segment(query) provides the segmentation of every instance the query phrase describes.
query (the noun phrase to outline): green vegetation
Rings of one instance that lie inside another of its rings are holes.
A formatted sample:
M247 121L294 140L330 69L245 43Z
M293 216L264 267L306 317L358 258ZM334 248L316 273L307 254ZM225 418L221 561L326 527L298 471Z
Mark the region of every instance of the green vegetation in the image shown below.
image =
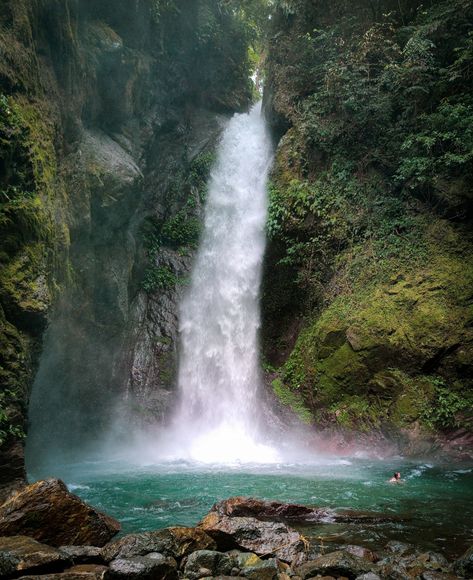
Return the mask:
M458 391L453 391L447 386L442 378L437 377L432 380L434 388L434 392L430 404L425 405L420 417L432 428L438 428L443 429L448 428L471 427L473 403L473 392L465 393Z
M203 152L195 157L189 165L187 172L177 178L171 185L168 195L170 204L174 211L167 219L159 220L154 217L147 218L142 224L142 235L149 265L145 272L141 286L145 291L150 293L159 290L163 290L173 287L178 283L179 277L167 266L156 267L155 263L160 251L164 248L172 249L180 254L187 254L196 249L200 235L202 226L200 213L202 204L205 200L207 184L215 157L213 152ZM185 197L180 209L175 209L179 197Z
M301 305L291 316L305 316L305 326L278 372L284 387L299 394L318 422L365 430L389 424L404 428L419 420L426 425L444 429L458 425L458 418L470 403L473 385L469 377L472 366L471 293L473 282L471 211L473 164L473 102L471 98L473 75L473 4L470 0L438 1L427 7L400 2L397 9L361 2L353 9L339 2L324 14L306 0L281 4L275 13L268 65L273 113L279 131L284 127L271 180L268 228L271 246L265 295L266 349L271 362L272 344L290 343L291 321L280 324L285 308ZM272 281L286 296L271 294ZM432 378L443 382L441 391Z
M291 409L299 418L303 422L308 424L312 423L313 418L311 412L304 404L301 396L295 392L286 387L280 379L274 379L272 383L272 387L275 394L280 402Z
M167 266L158 266L147 268L142 284L144 290L149 293L159 290L163 291L173 287L178 283L178 278L174 272Z

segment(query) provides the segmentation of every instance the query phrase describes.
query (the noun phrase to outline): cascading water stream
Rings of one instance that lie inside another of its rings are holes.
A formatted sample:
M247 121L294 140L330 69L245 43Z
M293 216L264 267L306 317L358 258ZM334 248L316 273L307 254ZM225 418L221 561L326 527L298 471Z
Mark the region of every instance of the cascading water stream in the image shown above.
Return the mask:
M247 114L235 115L224 132L216 164L211 175L205 214L204 230L191 278L191 285L180 307L181 350L178 380L180 403L175 419L175 441L180 455L196 460L213 462L250 461L276 461L277 453L263 442L258 423L258 393L260 385L258 330L260 325L259 298L262 264L265 247L265 225L267 213L266 183L272 158L271 144L259 103Z

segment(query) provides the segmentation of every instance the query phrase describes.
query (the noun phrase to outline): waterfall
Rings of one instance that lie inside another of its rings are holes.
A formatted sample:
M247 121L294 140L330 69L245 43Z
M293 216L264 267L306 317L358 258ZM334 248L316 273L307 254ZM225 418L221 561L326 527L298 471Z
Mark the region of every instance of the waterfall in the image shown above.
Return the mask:
M234 115L224 132L210 180L205 213L204 230L191 277L190 285L180 307L180 326L181 338L178 383L180 402L175 421L176 441L182 453L191 459L205 461L273 461L277 459L275 451L263 442L258 420L260 385L258 330L260 325L259 298L262 264L265 247L265 225L267 213L266 183L272 158L272 148L259 103L247 114Z

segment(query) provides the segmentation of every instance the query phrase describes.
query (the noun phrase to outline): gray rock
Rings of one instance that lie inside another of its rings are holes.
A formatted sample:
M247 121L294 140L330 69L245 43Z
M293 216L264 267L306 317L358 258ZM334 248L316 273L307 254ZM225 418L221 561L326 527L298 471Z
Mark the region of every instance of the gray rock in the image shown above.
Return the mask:
M306 559L307 543L299 533L281 522L261 521L251 517L232 517L219 514L211 511L202 521L199 526L215 540L219 549L228 550L233 548L247 550L261 556L273 555L285 562L297 564Z
M343 576L353 580L358 576L372 571L373 567L371 563L364 559L340 550L332 553L321 556L315 560L301 565L296 571L304 580L318 575L325 576L331 575L336 577Z
M130 534L106 545L101 552L103 559L107 562L117 559L131 558L137 556L144 556L153 552L158 552L176 558L180 558L188 555L197 550L212 550L216 548L215 542L204 532L197 528L174 527L152 532L147 532L134 534Z
M381 580L381 577L376 574L372 572L368 572L357 577L356 580Z
M70 564L70 557L65 553L55 548L40 543L30 537L22 536L14 536L12 537L0 537L0 576L7 577L12 577L22 572L29 573L37 570L52 571L59 570Z
M120 558L112 561L109 565L109 578L114 579L125 579L130 580L134 579L145 580L174 580L178 578L177 568L177 564L174 558L165 556L157 553L152 553L147 556L138 556L126 559Z
M228 555L217 551L209 550L198 550L189 555L185 566L184 573L190 580L195 580L210 575L230 575L233 567L233 559Z

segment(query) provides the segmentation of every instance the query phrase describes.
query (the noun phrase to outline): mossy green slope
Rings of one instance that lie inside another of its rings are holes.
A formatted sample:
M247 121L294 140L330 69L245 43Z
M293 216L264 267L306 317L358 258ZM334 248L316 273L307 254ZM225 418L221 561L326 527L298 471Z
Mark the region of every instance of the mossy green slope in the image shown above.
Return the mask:
M264 284L264 340L267 359L279 368L278 390L292 391L312 414L312 423L362 430L379 428L397 431L419 422L429 429L472 428L473 351L472 308L473 268L471 209L472 142L469 121L471 115L469 63L470 59L472 1L435 2L427 9L416 4L380 2L378 12L361 0L350 6L343 2L325 3L294 2L281 7L273 19L277 30L269 44L267 109L275 131L283 135L277 151L270 190L269 234L271 241Z

